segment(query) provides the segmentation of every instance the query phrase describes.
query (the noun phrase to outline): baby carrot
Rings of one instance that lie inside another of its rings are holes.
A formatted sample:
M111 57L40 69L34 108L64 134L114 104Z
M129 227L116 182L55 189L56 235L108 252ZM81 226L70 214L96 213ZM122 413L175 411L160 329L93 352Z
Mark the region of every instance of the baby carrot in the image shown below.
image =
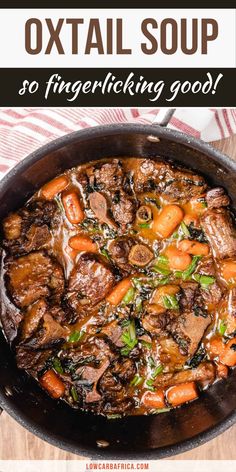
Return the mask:
M167 399L169 404L175 407L187 402L195 399L198 398L198 394L195 382L186 382L188 383L184 383L171 387L167 392Z
M79 200L77 193L73 191L74 192L67 192L62 195L62 201L67 218L71 224L77 224L84 220L84 213Z
M207 346L207 350L211 359L213 359L217 357L221 357L223 354L225 350L225 345L220 337L217 337L210 340Z
M164 394L163 390L159 389L154 392L149 391L145 392L143 396L141 401L145 407L150 408L164 408L166 407Z
M178 205L170 204L164 207L160 214L156 215L158 216L154 218L152 230L157 233L163 238L166 238L170 236L178 225L180 224L184 216L184 212Z
M97 252L97 247L96 245L88 236L84 235L74 235L76 236L72 236L69 240L69 246L73 249L77 250L78 251L83 251L95 253Z
M223 262L221 268L221 274L224 280L229 281L233 279L236 279L236 261L229 260Z
M234 338L227 342L226 346L225 344L225 348L224 352L220 355L219 359L221 363L226 365L230 367L232 367L236 365L236 338Z
M122 280L117 284L106 298L107 301L111 304L115 306L119 304L122 300L127 292L132 286L131 280L128 278L126 278Z
M61 380L56 374L53 370L48 370L48 371L44 373L42 377L40 379L40 383L43 388L48 391L48 392L53 398L57 399L63 396L65 391L65 386L63 382Z
M200 255L204 256L209 254L209 248L208 244L192 240L183 240L179 242L178 247L181 251L185 252L192 255Z
M174 247L168 247L165 252L165 254L168 258L169 264L170 269L183 271L184 270L189 266L192 260L190 255Z
M57 194L63 191L67 186L69 182L67 176L66 178L65 174L54 179L43 186L41 191L42 195L45 199L50 200Z

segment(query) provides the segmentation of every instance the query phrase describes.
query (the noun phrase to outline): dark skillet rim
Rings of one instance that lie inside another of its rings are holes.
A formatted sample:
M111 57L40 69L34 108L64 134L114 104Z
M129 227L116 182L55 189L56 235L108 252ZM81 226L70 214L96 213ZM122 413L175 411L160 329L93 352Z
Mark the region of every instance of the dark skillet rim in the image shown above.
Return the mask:
M12 404L11 398L7 396L0 390L0 406L14 419L22 426L41 439L55 446L72 453L86 457L89 459L104 460L152 460L166 458L192 449L201 445L214 438L228 429L236 422L236 410L219 423L205 431L191 438L171 446L165 446L160 448L150 449L145 449L141 451L124 451L120 452L116 450L109 451L108 449L101 450L89 446L85 449L79 445L71 445L69 441L61 439L59 435L48 433L47 429L38 425L21 412L20 408ZM18 172L24 172L28 167L41 159L45 155L61 149L67 145L101 136L106 136L118 134L128 134L132 133L156 136L160 138L168 139L173 142L179 143L210 156L214 161L222 164L236 172L236 163L228 156L201 140L178 131L156 125L126 123L124 124L114 124L94 127L81 130L65 135L42 146L25 158L10 170L0 183L0 192Z

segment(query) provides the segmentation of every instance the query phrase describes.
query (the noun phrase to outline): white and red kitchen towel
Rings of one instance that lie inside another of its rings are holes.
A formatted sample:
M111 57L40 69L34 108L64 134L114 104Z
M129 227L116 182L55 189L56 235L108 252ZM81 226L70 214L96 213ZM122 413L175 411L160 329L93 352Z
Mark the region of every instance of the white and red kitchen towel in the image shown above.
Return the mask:
M58 137L71 132L88 127L114 123L121 123L130 122L148 124L152 123L160 109L152 108L58 108L0 108L0 178L19 161L37 148ZM211 141L221 139L236 133L236 109L223 109L194 108L190 109L177 109L174 114L168 126L207 141Z

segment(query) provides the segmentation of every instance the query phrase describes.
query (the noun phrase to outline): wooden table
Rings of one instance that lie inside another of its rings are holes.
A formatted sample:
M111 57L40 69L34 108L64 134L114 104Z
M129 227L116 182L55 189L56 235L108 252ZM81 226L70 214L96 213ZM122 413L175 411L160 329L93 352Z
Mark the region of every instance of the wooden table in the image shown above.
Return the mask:
M4 412L0 418L0 460L7 459L62 459L66 460L70 459L81 460L86 459L70 453L65 452L42 441L27 431L5 413ZM236 424L224 433L213 440L195 449L171 458L174 460L181 459L189 459L193 460L202 459L220 459L231 460L236 459L236 450L235 446L236 434ZM213 145L235 159L236 159L236 136L213 143Z

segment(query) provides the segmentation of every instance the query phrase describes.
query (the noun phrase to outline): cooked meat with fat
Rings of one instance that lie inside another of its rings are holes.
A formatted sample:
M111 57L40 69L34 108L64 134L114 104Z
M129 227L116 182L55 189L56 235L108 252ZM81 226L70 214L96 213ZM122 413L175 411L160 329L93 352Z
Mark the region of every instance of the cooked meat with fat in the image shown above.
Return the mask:
M107 324L100 332L100 334L103 335L107 336L110 341L116 346L118 347L122 347L124 344L121 338L123 331L121 326L119 325L117 320L115 320Z
M53 350L36 350L22 346L18 346L16 350L16 359L17 365L20 369L24 369L28 371L31 375L36 376L38 372L39 372L44 368L46 363L51 356Z
M236 256L236 231L230 214L227 210L222 208L219 209L215 208L207 211L201 218L201 225L207 238L214 256L219 260Z
M133 245L129 253L129 255L128 259L130 264L135 265L139 267L144 267L149 264L154 257L153 253L148 247L143 244L137 244Z
M106 263L96 255L85 253L80 256L80 257L76 265L72 271L69 280L67 296L68 303L72 306L72 308L79 311L84 306L94 306L108 294L112 287L115 281L114 275Z
M230 201L229 197L228 196L225 192L223 188L219 187L218 187L211 189L206 192L206 201L208 209L224 207L229 205Z
M129 265L128 258L130 250L135 243L136 242L132 239L134 238L126 237L117 238L110 242L109 246L108 247L109 253L111 256L113 262L125 273L129 273L135 270L134 269L130 264Z
M46 312L42 319L42 323L40 327L36 332L33 337L32 337L23 344L36 349L47 349L59 344L66 340L68 334L68 330L64 327L63 327L56 321L53 318L50 314Z
M104 189L112 192L118 189L122 188L122 184L124 173L123 175L122 164L118 159L114 159L112 163L105 163L99 166L94 169L94 179L96 184L100 189Z
M50 241L51 235L50 230L54 217L56 219L58 213L58 209L56 203L52 201L45 202L40 200L36 202L31 202L28 206L16 213L11 214L3 221L3 228L6 239L3 241L3 245L13 254L25 254L35 250L38 250L45 246Z
M134 221L135 215L136 206L135 202L133 198L128 196L122 191L120 193L120 197L118 203L112 203L111 208L112 213L115 221L119 224L120 227L124 229L130 224Z
M50 297L55 300L60 299L64 289L64 280L63 271L58 262L42 252L34 252L27 255L17 258L9 260L7 264L7 284L9 292L16 306L23 308L26 307L42 297Z
M198 269L198 274L213 277L215 278L215 282L210 284L205 287L200 287L199 291L200 297L198 297L197 303L201 305L203 301L204 304L215 308L215 305L220 302L223 293L222 289L216 279L216 268L213 258L209 256L203 259L205 260L199 262Z
M187 355L191 356L195 353L202 338L206 329L211 322L211 316L206 312L192 311L182 312L177 318L171 319L167 326L167 330L172 336L179 346L180 352Z
M139 193L149 191L155 189L157 191L169 196L174 200L179 199L187 201L191 198L202 194L206 187L206 184L203 178L191 172L174 167L170 164L157 161L148 160L142 159L144 160L137 160L134 170L134 185L135 191Z
M200 363L196 368L180 371L181 372L162 374L157 376L153 383L154 386L159 388L172 386L187 382L196 381L202 386L206 384L210 384L214 382L216 374L216 369L213 363L209 362Z
M155 308L154 306L152 313L148 313L143 316L142 320L142 324L145 330L150 333L151 337L152 336L158 335L164 331L169 321L169 314L165 311L162 313L156 313L155 315Z
M183 310L191 310L194 304L194 300L196 295L196 292L198 288L198 284L195 282L182 282L181 285L182 293L181 291L180 305Z

